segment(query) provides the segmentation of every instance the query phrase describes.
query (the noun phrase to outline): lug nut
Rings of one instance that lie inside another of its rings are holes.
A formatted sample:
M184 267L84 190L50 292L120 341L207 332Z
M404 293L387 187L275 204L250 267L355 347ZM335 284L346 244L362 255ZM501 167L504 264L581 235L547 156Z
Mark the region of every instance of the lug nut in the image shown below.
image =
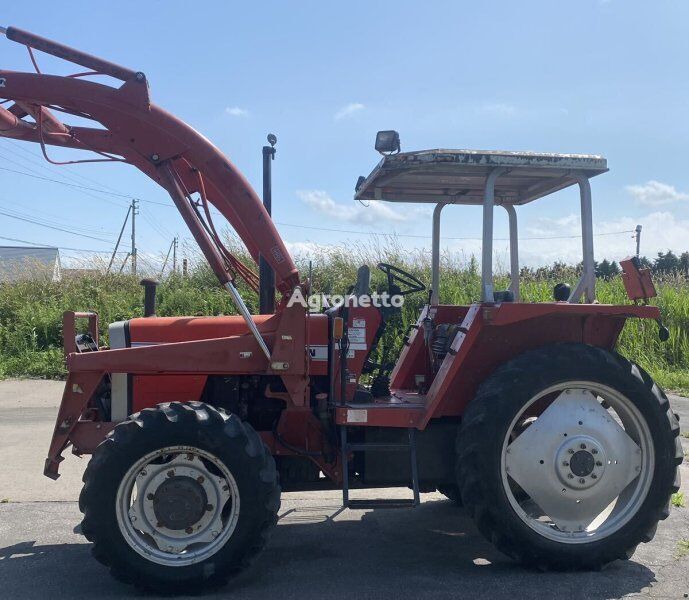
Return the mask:
M573 449L569 449L568 452L570 454L574 454L574 450Z
M597 479L597 476L594 472L592 475L591 473L591 478L593 479Z
M569 466L569 462L567 461L563 461L562 465L565 467L568 467Z
M580 443L580 448L583 450L587 449L586 448L586 446L583 442L581 445Z
M598 454L598 450L596 448L592 448L591 451L591 453L595 455L596 454Z
M212 511L214 508L212 504L207 504L205 508L206 511Z
M573 479L574 477L574 475L570 473L571 474L569 474L566 476L570 479Z
M191 527L187 527L185 530L186 533L189 534L193 533L193 528Z
M202 484L205 480L206 479L202 476L198 476L196 480L199 484Z
M580 478L579 481L580 484L585 484L585 482L586 482L584 478Z
M167 477L171 478L174 477L175 473L175 471L171 469L167 473Z
M154 495L152 493L148 493L147 495L147 499L152 501L154 499Z
M604 464L600 461L596 461L596 466L600 466L599 467L603 465Z

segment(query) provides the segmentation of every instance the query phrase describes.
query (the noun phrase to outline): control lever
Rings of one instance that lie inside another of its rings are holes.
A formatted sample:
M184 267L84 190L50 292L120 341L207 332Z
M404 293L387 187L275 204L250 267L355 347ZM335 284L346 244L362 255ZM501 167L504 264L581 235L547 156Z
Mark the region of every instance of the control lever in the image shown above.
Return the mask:
M661 342L665 342L669 339L670 335L669 329L663 324L660 318L655 320L658 326L658 336Z

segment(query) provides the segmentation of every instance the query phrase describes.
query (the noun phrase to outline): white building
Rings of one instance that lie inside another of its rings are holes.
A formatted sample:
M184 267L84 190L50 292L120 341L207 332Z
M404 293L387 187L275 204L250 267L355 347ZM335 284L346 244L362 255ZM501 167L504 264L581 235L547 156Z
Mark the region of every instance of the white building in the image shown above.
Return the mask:
M29 279L41 279L55 281L59 281L61 277L61 269L59 249L54 247L34 247L0 246L0 282L11 282Z

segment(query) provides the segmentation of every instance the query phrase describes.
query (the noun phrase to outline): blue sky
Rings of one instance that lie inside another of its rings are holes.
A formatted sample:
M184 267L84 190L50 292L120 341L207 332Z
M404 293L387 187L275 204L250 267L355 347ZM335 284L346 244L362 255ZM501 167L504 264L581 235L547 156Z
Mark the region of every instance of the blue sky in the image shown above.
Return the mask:
M278 155L274 167L274 219L292 251L318 258L320 246L370 240L372 235L301 229L292 225L418 236L430 233L430 214L413 207L364 208L351 199L357 175L368 173L379 158L372 148L376 130L392 128L400 131L403 151L438 147L524 150L603 154L612 170L593 180L595 231L612 234L643 224L642 251L650 255L663 249L689 250L689 150L689 82L686 74L688 6L687 2L618 0L491 2L397 2L140 2L94 3L61 1L58 13L53 2L35 3L29 12L16 3L3 6L1 24L22 27L147 73L154 101L190 123L218 145L260 191L261 170L260 149L269 130L278 136ZM69 248L109 250L126 210L126 198L81 190L0 169L0 210L32 215L64 229L78 229L102 241L45 228L0 214L0 235ZM119 165L78 165L65 169L41 164L36 147L0 139L0 167L166 203L166 194L131 167ZM526 238L579 233L577 193L566 191L520 210L520 234ZM151 263L166 249L173 234L187 235L181 220L171 208L142 201L138 246ZM522 258L527 264L578 259L579 241L572 239L522 241ZM479 209L454 207L446 211L442 234L451 237L480 236ZM620 258L634 250L630 233L596 237L596 257ZM0 67L12 70L31 70L24 48L0 38ZM447 240L444 248L467 254L478 251L478 242ZM411 251L431 245L428 239L399 237L400 244ZM63 66L38 53L45 70L66 73ZM498 215L496 236L506 234L506 217ZM496 244L499 259L507 243Z

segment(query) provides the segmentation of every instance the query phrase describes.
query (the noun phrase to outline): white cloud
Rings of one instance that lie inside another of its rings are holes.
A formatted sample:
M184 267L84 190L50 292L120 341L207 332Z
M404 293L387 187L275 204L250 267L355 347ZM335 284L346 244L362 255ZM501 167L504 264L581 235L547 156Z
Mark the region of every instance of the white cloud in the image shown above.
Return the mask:
M479 112L495 116L499 116L506 117L513 116L518 112L515 106L505 103L488 103L483 105L479 108Z
M313 242L292 242L286 241L285 244L291 256L296 259L313 256L321 256L332 250L331 246L320 244Z
M625 188L636 200L640 204L648 206L659 206L672 203L689 200L689 193L679 192L674 186L654 180L651 180L646 183L641 185L630 185Z
M350 103L339 110L335 113L334 118L335 120L339 120L350 116L364 109L365 108L364 104L360 103Z
M226 107L225 112L229 115L235 117L245 117L249 114L248 110L242 108L237 106L232 107Z
M617 261L634 253L635 249L634 230L637 224L642 224L641 245L641 254L651 258L670 249L678 253L689 249L686 233L689 229L689 219L682 219L666 211L656 211L637 218L625 217L594 223L594 252L596 260L608 259ZM521 235L525 238L550 238L557 237L561 239L523 239L520 243L520 263L529 266L538 266L559 261L574 263L581 261L581 232L579 215L573 214L559 219L541 218L534 220L525 226ZM495 250L507 252L507 242L496 242Z
M342 204L335 202L327 192L320 190L301 190L296 193L304 203L315 211L336 220L351 223L368 225L380 223L381 221L394 222L403 222L409 220L408 216L397 211L384 202L372 201L367 207L353 201L348 204Z

